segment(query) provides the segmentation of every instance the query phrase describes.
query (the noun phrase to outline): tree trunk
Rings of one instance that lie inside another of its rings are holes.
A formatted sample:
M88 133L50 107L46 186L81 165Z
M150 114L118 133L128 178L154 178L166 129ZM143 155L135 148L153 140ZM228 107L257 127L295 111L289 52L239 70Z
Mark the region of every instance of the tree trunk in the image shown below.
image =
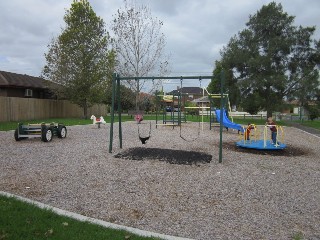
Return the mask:
M267 109L267 118L272 117L272 110L271 109Z
M84 119L88 119L88 107L86 99L83 107Z
M139 108L139 93L140 92L136 91L135 96L135 110L137 111L141 110Z
M267 114L267 118L272 117L273 107L273 99L271 99L271 86L267 85L266 88L265 93L264 93L267 100L268 100L266 106Z
M139 87L140 88L139 80L140 79L136 80L136 89L135 96L136 94L135 99L135 110L138 112L140 110L139 101L139 89L140 91Z

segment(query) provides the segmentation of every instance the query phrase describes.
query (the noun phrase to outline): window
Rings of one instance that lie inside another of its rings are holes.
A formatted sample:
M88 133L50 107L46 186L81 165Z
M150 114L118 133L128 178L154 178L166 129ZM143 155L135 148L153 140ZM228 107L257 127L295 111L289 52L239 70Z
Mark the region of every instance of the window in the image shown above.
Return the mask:
M25 97L32 97L33 92L32 89L25 89Z

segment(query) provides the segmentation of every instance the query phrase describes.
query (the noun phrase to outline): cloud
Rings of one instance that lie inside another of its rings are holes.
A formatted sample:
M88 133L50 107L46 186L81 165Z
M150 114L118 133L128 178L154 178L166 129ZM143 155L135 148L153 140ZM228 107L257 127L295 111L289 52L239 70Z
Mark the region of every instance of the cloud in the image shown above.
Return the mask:
M249 15L254 15L264 4L268 4L272 0L243 0L239 1L229 0L201 0L197 1L191 0L134 0L138 3L149 4L153 16L164 22L163 29L167 43L167 52L171 54L171 61L172 75L176 73L180 75L192 73L212 73L214 66L214 62L220 59L220 51L234 35L244 28L246 23L249 19ZM12 0L8 1L0 1L1 14L0 19L1 26L0 43L0 69L3 70L39 76L45 63L44 54L51 39L59 35L64 24L63 17L67 9L71 7L71 0L24 0ZM320 0L308 0L307 2L299 0L280 0L284 10L290 15L296 16L294 25L311 26L318 26L313 38L320 39L319 13L320 5ZM97 15L104 19L110 32L110 23L119 8L123 7L123 2L118 0L90 0L90 3Z

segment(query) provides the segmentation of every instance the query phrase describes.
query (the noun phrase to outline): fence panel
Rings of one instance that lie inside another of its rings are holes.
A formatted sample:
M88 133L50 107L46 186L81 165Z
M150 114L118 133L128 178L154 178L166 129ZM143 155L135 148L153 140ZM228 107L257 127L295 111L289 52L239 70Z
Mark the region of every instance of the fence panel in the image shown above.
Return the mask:
M11 121L17 121L38 119L57 118L78 118L83 117L83 109L77 105L65 100L38 99L34 98L27 98L5 97L0 97L0 122ZM97 104L88 109L88 115L104 116L107 115L107 105L101 104Z

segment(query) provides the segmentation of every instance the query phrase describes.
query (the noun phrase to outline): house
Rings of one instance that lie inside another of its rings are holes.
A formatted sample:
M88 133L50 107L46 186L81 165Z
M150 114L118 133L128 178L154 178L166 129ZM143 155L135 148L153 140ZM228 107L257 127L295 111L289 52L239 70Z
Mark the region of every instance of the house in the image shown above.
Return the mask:
M177 87L177 90L172 90L174 91L169 92L164 96L162 101L166 103L167 112L168 111L172 111L173 109L178 112L179 106L179 96L181 96L181 103L185 104L186 102L190 102L201 97L203 97L203 95L207 95L207 93L203 88L197 87Z
M209 107L211 106L209 96L204 96L193 100L192 102L196 104L197 106L204 107Z
M49 81L42 79L44 78L29 76L29 75L13 73L4 71L0 71L0 96L9 97L33 98L50 99L54 98L54 96L50 90L49 91L48 85Z
M174 90L167 94L172 95L178 96L179 94L180 96L180 92L182 94L183 98L188 101L192 101L193 100L207 95L207 93L203 88L197 87L184 87L180 88L176 89L178 90Z

